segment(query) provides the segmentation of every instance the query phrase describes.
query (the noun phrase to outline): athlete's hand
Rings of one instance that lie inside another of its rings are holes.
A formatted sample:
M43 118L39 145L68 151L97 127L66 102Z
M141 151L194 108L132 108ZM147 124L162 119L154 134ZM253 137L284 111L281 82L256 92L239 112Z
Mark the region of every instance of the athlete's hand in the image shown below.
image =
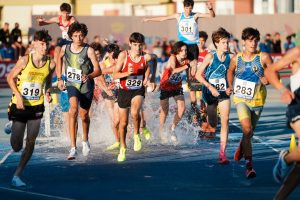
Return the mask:
M232 87L228 87L226 90L226 93L229 97L233 92L233 88Z
M129 66L128 69L128 73L127 71L128 75L129 76L134 73L134 70L132 66Z
M269 83L266 77L264 77L260 78L260 79L262 83L262 84L266 85L270 84Z
M143 82L143 86L145 86L145 88L148 84L148 80L146 78Z
M62 91L66 89L64 84L63 80L59 80L58 83L58 88Z
M82 82L85 83L86 83L89 78L89 75L83 74L82 77Z
M106 94L111 97L112 95L113 97L113 93L112 90L108 88L108 89L105 90Z
M15 94L16 98L16 105L17 109L25 110L24 103L23 102L23 98L21 94L20 93L16 93L18 94Z
M45 98L46 96L46 101L49 103L51 103L53 99L52 98L50 92L46 92Z
M285 104L290 104L291 102L295 97L294 93L289 90L290 89L284 88L281 94L281 98L282 102L287 103Z
M39 23L45 21L45 19L41 16L37 16L36 19L37 22Z
M148 82L147 87L151 88L151 92L153 92L154 91L156 87L156 83L154 82Z
M214 97L218 97L220 94L217 89L212 86L209 86L208 88L211 92Z

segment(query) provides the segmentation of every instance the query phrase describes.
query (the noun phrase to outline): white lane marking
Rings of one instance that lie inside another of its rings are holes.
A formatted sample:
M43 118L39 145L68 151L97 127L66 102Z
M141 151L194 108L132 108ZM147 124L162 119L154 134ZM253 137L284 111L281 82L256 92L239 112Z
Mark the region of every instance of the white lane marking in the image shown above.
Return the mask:
M4 163L10 155L14 153L14 150L12 149L10 149L3 157L0 162L0 165Z
M43 197L53 198L57 199L66 200L74 200L74 199L62 197L50 195L39 193L26 191L15 189L3 187L0 187L0 189L7 190L7 191L16 192L29 194L38 196Z

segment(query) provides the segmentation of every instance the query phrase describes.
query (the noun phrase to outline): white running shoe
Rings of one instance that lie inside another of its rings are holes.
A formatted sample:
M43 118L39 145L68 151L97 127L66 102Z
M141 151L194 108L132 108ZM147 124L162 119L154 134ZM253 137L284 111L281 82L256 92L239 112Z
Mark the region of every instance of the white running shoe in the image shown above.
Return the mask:
M82 152L84 156L88 156L90 151L90 145L88 141L82 141Z
M75 147L72 147L70 151L69 152L69 156L68 154L67 160L74 160L75 159L77 155L77 151Z
M21 187L26 187L26 184L19 178L21 177L15 176L14 176L11 182L11 186L20 188Z

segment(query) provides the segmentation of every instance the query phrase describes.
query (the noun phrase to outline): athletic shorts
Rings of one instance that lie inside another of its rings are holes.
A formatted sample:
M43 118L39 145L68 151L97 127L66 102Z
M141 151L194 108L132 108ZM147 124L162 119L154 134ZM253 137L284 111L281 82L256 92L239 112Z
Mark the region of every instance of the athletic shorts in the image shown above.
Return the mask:
M216 97L209 93L204 93L203 91L202 95L202 99L209 105L216 104L225 100L230 99L230 97L224 92L220 92L220 95L217 97Z
M198 45L196 44L188 44L187 47L187 56L188 60L192 61L194 60L198 60L199 50Z
M188 80L188 87L190 90L191 91L202 91L202 84L196 79L191 79L193 80Z
M183 94L183 89L181 88L177 90L168 90L170 91L166 90L161 90L160 95L160 100L162 100L177 96L181 96L185 94Z
M239 102L241 103L236 104L237 113L239 118L239 121L241 121L247 118L249 118L251 120L251 124L255 126L260 116L263 109L263 106L253 107L249 106L245 103L243 102Z
M69 99L68 97L68 93L66 91L62 91L60 94L59 104L60 104L62 111L63 112L68 112L70 107Z
M27 120L32 120L39 119L43 117L43 113L45 109L44 104L42 104L34 106L25 106L25 110L19 109L17 109L16 104L11 104L8 109L8 119L11 121L16 121L27 122Z
M93 98L93 90L90 90L89 92L82 94L76 87L72 86L67 86L67 91L69 99L72 97L76 97L78 99L80 107L84 109L89 109L91 106Z
M295 96L295 100L294 98L291 103L288 106L286 110L286 114L288 126L290 127L290 123L293 123L299 120L300 120L300 88L299 88L294 92Z
M57 46L62 47L64 45L70 44L73 42L65 39L61 39L57 45Z
M103 90L101 94L103 98L104 99L117 101L118 90L113 90L112 93L113 91L113 96L110 96L104 91Z
M129 90L119 89L118 92L117 101L120 108L127 108L131 107L131 100L136 96L141 96L145 97L145 87L142 87L142 88L135 90Z

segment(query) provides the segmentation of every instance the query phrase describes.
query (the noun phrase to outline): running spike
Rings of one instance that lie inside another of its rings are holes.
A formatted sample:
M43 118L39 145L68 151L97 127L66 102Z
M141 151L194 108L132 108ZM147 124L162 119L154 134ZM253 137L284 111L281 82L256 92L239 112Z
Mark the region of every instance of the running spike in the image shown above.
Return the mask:
M297 149L297 146L295 137L294 133L293 135L292 133L290 143L289 152L291 152Z

